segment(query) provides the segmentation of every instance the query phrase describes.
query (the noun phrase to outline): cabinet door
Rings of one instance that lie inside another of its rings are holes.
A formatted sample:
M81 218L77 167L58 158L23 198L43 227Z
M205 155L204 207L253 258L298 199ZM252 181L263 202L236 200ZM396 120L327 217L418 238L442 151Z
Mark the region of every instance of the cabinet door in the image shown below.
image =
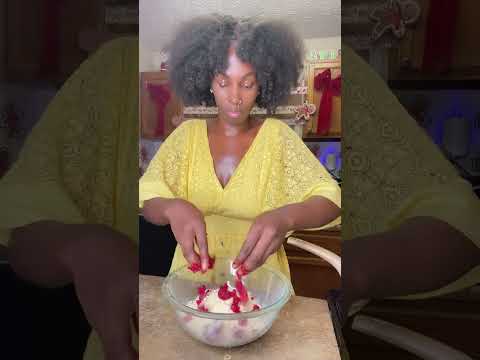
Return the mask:
M452 66L454 70L471 70L471 75L476 78L480 78L480 48L479 44L480 34L480 28L478 25L478 21L480 13L480 2L477 0L467 0L465 1L460 1L459 4L456 27L452 54L453 54Z

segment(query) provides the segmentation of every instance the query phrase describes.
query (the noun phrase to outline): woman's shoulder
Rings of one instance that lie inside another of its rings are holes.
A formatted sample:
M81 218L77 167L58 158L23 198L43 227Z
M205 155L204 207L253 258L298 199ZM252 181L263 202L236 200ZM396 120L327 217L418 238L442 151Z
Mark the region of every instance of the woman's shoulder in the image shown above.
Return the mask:
M205 121L206 120L198 119L186 119L180 123L174 131L191 131L202 126Z
M183 142L188 142L199 137L194 134L201 130L204 120L198 119L186 119L179 124L168 136L167 139L172 138L170 139L175 139L179 140Z
M265 122L268 122L268 127L269 131L283 138L298 137L298 136L292 128L284 121L280 119L271 117L265 120Z
M118 60L127 57L138 57L138 49L139 45L137 36L122 36L110 40L104 43L95 50L92 57L101 58L105 57L111 60L113 59Z

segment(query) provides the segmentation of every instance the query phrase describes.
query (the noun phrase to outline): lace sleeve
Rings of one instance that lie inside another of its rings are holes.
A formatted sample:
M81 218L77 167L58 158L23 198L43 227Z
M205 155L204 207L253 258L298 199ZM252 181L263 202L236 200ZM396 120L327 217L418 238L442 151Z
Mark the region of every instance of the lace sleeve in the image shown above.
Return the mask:
M67 223L90 222L116 225L116 221L126 223L135 216L123 215L131 207L130 197L136 203L137 182L132 175L120 176L116 174L132 174L138 168L134 162L128 160L134 156L119 156L119 148L126 154L135 154L136 134L138 130L138 100L135 96L138 91L138 43L135 38L118 38L104 45L82 63L80 67L67 79L28 136L16 161L8 172L0 181L0 198L5 215L0 216L0 242L8 241L4 235L10 229L40 220L54 220ZM124 212L116 211L116 206Z
M188 171L189 143L189 120L183 123L169 135L149 164L144 174L140 179L139 184L139 205L142 209L144 201L157 197L168 198L187 198Z
M287 197L287 201L291 203L304 201L312 196L320 196L324 197L341 207L341 194L340 187L316 157L312 153L293 130L286 126L282 126L281 135L283 146L283 164L285 177L284 190Z
M316 157L312 153L294 131L290 129L287 125L282 125L280 132L280 143L282 147L282 165L283 169L279 172L283 174L283 191L286 197L287 203L295 203L304 201L313 196L321 196L331 201L339 207L341 207L341 194L340 187ZM340 224L341 217L338 218L327 224L315 230L329 228Z
M348 200L343 209L344 225L342 229L343 240L385 231L410 217L419 216L432 216L446 221L478 242L478 220L478 202L470 186L462 180L455 169L425 132L408 113L380 76L346 45L342 50L342 55L346 60L344 70L344 96L345 100L342 117L345 130L343 134L343 179L344 195Z

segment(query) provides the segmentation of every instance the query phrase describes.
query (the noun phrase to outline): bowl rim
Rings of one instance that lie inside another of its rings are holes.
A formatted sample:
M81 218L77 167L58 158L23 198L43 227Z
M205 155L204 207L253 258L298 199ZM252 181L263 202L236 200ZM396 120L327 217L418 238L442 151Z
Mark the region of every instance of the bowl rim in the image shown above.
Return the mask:
M287 286L278 300L272 304L255 311L236 313L215 313L199 311L181 303L175 299L170 290L169 285L173 279L178 277L178 273L187 269L188 265L185 265L179 268L172 273L168 274L161 286L161 291L168 301L168 302L176 307L175 311L181 311L203 318L218 320L236 320L248 318L255 318L265 314L270 313L274 310L281 309L285 303L287 303L293 293L293 287L291 283L285 275L276 269L266 264L265 264L256 270L261 268L269 271L280 278ZM229 259L227 258L216 258L219 259Z

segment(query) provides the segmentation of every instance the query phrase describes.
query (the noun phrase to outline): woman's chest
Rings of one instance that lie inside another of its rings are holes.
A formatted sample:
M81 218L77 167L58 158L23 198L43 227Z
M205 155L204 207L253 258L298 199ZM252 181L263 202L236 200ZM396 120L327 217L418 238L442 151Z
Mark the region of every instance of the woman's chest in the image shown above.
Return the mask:
M220 185L225 188L231 178L242 161L242 160L247 154L253 140L254 139L248 137L232 139L216 137L218 138L212 137L209 141L210 156L214 172Z
M188 179L188 199L205 213L213 213L242 218L251 218L256 216L262 209L268 181L269 166L264 160L269 158L264 153L263 147L257 147L253 149L244 146L226 147L217 150L215 145L208 151L201 147L195 148L190 159Z

